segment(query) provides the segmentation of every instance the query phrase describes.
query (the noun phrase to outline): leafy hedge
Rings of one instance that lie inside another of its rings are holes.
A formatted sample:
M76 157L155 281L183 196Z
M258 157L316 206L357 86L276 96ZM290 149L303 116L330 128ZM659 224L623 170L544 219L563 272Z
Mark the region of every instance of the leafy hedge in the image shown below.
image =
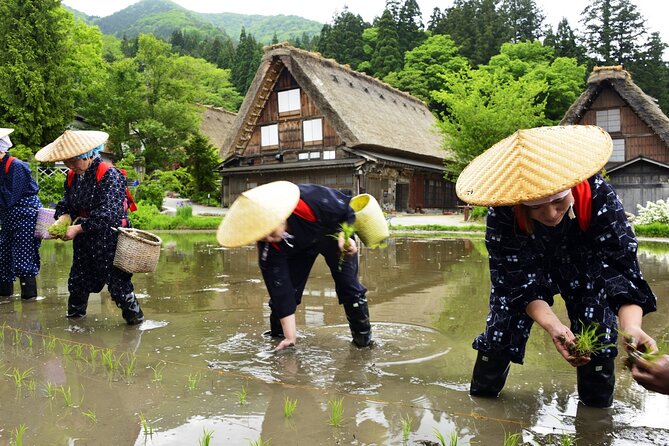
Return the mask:
M659 223L655 222L650 224L634 224L634 230L637 236L654 237L669 238L669 224Z

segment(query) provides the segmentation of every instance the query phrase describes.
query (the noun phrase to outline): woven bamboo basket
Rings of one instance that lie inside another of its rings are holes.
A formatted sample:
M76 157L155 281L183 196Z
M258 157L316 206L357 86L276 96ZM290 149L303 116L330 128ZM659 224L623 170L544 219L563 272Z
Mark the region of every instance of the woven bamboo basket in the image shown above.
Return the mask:
M55 209L45 208L42 207L38 210L37 215L34 236L41 239L50 239L53 237L48 233L48 228L55 223L54 214L55 216Z
M376 199L371 194L361 194L351 199L350 204L351 208L355 211L356 217L354 224L356 232L359 237L367 247L372 248L380 247L389 236L389 231L388 224L383 213Z
M151 272L155 271L160 254L161 244L161 239L157 236L149 232L136 229L120 227L116 229L119 233L117 245L113 262L114 266L128 273Z

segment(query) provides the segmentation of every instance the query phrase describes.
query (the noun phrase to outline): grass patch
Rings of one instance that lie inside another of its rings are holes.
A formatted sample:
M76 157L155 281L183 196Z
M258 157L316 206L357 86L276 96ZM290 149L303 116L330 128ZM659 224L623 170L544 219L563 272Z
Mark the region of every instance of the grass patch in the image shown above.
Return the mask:
M637 236L652 237L656 237L669 238L669 224L658 223L657 222L649 224L641 225L643 224L634 225L634 231Z

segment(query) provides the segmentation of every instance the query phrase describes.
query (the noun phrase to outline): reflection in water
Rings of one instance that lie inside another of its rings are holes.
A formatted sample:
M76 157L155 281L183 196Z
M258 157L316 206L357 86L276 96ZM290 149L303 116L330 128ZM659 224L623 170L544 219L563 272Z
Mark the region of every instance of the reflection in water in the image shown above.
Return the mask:
M218 248L211 233L199 234L161 234L165 244L156 273L135 275L134 282L148 321L139 327L125 327L107 292L91 296L88 318L71 325L64 317L71 245L49 240L42 245L43 266L39 281L42 301L27 303L14 299L0 306L0 324L5 323L0 351L3 370L31 370L36 390L17 390L13 379L0 379L0 392L13 402L0 405L0 445L8 442L12 431L22 423L26 425L25 444L104 444L105 438L114 438L114 444L196 444L204 431L213 432L212 444L247 445L261 438L274 444L402 444L402 420L412 420L409 444L436 440L435 429L448 439L453 431L461 444L501 444L505 433L522 433L525 441L536 444L555 443L563 432L582 444L669 444L669 397L649 393L635 384L619 360L614 408L607 410L593 410L577 405L575 371L558 356L549 338L538 331L530 339L525 366L513 365L505 390L497 400L470 398L467 388L475 355L471 341L483 328L489 291L487 256L482 241L392 238L385 250L361 250L361 280L367 288L376 343L372 349L358 349L351 345L345 313L339 308L327 267L319 260L315 266L297 316L300 340L297 348L274 354L276 342L262 335L268 324L267 292L260 278L253 246L232 250ZM642 244L641 268L659 297L669 293L669 260L660 248L644 251ZM660 299L658 312L645 317L644 328L659 339L669 334L669 303ZM342 427L331 427L329 401L340 398L345 402ZM45 398L48 385L69 388L76 404L67 406L61 397ZM114 352L118 361L115 370L109 370L100 359L101 351ZM297 400L295 416L284 418L284 399ZM137 363L134 373L121 373L132 357ZM140 413L154 432L146 439ZM95 412L98 422L93 424L83 413ZM565 314L564 306L556 299L557 314ZM82 352L68 348L80 344Z

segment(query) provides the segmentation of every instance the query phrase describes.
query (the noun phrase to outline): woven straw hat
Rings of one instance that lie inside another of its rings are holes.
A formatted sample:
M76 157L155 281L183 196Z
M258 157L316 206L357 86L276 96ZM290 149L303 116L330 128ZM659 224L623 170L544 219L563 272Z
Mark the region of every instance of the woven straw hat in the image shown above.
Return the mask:
M354 224L355 230L359 237L367 247L374 248L378 247L390 236L387 222L377 201L372 195L366 194L361 194L351 199L350 204L351 208L355 211L356 219Z
M513 135L500 141L470 162L460 175L456 184L456 193L461 200L471 204L483 206L508 206L548 197L572 187L600 171L609 159L612 152L612 140L608 133L596 126L572 125L517 130Z
M35 155L35 160L42 162L53 162L66 160L85 153L106 142L109 136L106 132L98 131L79 131L67 130L54 141L41 149Z
M7 136L13 132L15 130L11 128L0 128L0 138Z
M259 186L244 192L233 203L219 227L217 233L217 239L220 245L226 247L240 247L260 240L269 234L289 217L298 204L300 193L298 186L288 181L276 181Z

